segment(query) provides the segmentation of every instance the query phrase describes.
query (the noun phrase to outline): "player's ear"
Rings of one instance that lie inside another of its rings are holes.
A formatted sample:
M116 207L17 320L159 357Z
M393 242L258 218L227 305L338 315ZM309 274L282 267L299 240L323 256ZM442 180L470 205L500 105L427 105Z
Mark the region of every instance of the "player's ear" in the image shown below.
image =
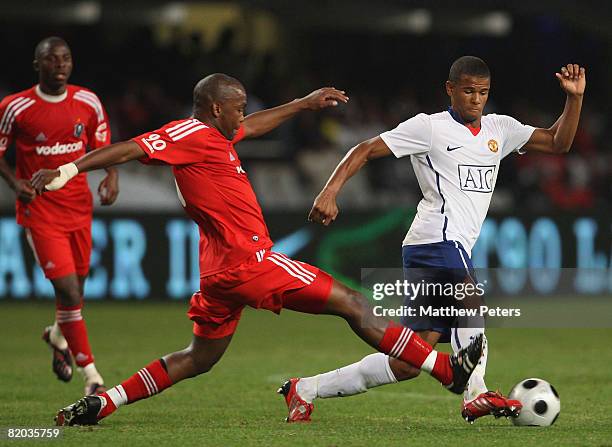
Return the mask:
M34 59L32 65L33 63L33 68L35 72L39 72L39 64L37 59Z
M221 112L221 106L219 103L213 102L211 105L213 117L217 118L220 116Z
M447 80L445 84L446 91L448 96L451 97L454 86L452 82L452 81Z

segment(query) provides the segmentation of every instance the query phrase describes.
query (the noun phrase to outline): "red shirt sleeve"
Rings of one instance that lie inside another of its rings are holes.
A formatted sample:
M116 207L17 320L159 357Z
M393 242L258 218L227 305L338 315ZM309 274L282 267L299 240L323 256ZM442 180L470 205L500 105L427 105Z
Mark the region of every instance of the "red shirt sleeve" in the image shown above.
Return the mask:
M140 161L147 164L157 164L180 165L191 164L201 162L205 160L205 152L207 145L206 131L209 127L195 119L189 119L187 120L175 121L170 123L155 131L146 133L132 139L136 143L142 148L145 153L145 157L141 158Z
M3 157L6 151L10 145L12 141L12 126L8 126L7 124L10 117L10 111L6 109L8 109L8 105L10 101L11 97L5 97L0 103L0 158Z
M93 108L89 119L87 128L88 136L88 147L93 150L109 145L111 142L111 131L107 113L101 102L93 92L89 92L94 96L97 107L95 110Z

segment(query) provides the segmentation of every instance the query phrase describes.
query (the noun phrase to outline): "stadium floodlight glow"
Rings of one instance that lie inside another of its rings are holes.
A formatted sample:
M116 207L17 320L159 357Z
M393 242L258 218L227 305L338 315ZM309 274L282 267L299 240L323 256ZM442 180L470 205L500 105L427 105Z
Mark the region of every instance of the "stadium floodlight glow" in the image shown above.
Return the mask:
M73 10L73 17L76 22L88 24L98 22L101 16L101 6L99 2L95 1L87 0L78 3L74 5Z
M501 36L506 35L511 31L512 25L512 20L509 14L504 12L491 12L483 17L482 23L483 31L489 34Z
M469 19L461 26L462 30L465 34L482 35L504 36L510 33L512 28L512 17L508 13L500 11L497 11L488 13Z
M424 9L416 9L406 13L394 15L393 17L384 20L381 28L387 31L405 31L417 34L424 34L430 31L433 21L431 11Z
M406 25L408 29L418 34L426 33L431 28L432 20L431 13L427 10L423 9L419 9L411 12L406 18Z
M187 17L188 13L187 7L184 3L176 2L162 6L161 13L162 22L172 24L179 24L184 22Z

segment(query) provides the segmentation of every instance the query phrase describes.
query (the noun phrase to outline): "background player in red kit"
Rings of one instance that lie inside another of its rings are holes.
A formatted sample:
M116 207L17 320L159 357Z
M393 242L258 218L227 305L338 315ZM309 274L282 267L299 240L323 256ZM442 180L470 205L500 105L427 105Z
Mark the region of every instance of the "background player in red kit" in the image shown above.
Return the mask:
M252 114L245 118L246 94L241 82L222 74L214 74L202 79L194 89L194 118L172 122L155 131L86 155L75 162L66 164L55 170L41 170L34 175L32 182L38 192L59 189L78 173L138 159L147 163L159 163L172 165L179 197L184 208L200 228L200 291L193 295L188 315L194 322L194 339L186 349L169 354L149 364L123 383L97 396L87 396L60 411L55 419L58 425L93 424L115 411L119 406L149 397L182 380L209 371L222 356L230 342L245 306L268 309L279 314L282 308L311 313L323 313L341 316L361 338L372 346L428 372L453 392L461 394L482 353L482 338L478 337L464 350L452 356L437 352L409 329L373 315L364 297L335 280L322 270L271 251L272 243L257 200L233 146L242 139L262 135L302 110L326 108L348 100L344 93L333 88L324 88L284 105ZM289 420L308 420L313 407L297 396L294 381L288 381L281 391L289 408Z
M81 315L85 279L88 273L91 244L92 199L85 174L77 176L64 190L37 196L29 181L33 173L40 169L53 168L77 159L90 150L110 144L110 129L105 111L98 97L86 88L67 84L73 68L71 52L66 42L59 37L50 37L41 41L35 49L34 68L38 73L39 83L32 88L7 96L0 104L0 173L17 195L16 208L17 222L24 227L27 239L46 277L52 282L56 297L56 322L44 330L43 338L53 350L53 370L60 380L69 381L72 376L72 355L84 374L86 394L103 390L103 380L95 367L84 320ZM100 183L98 190L102 205L111 205L119 194L116 169L109 167L107 177ZM13 140L16 150L16 172L14 173L2 157Z

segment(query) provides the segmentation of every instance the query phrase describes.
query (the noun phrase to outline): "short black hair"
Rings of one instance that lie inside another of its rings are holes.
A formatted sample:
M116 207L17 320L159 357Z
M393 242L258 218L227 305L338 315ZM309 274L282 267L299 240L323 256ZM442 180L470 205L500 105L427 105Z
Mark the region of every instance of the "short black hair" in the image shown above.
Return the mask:
M34 54L34 59L37 60L43 52L47 51L47 50L57 46L64 46L70 50L70 48L67 43L63 38L55 36L51 36L46 38L45 38L39 42L36 46Z
M454 82L459 81L462 75L474 76L477 77L490 78L490 71L486 63L480 58L473 56L462 56L453 62L449 72L448 80Z
M237 89L244 90L242 83L237 79L222 73L214 73L200 80L194 88L193 95L193 99L194 107L205 107L214 102L223 102Z

